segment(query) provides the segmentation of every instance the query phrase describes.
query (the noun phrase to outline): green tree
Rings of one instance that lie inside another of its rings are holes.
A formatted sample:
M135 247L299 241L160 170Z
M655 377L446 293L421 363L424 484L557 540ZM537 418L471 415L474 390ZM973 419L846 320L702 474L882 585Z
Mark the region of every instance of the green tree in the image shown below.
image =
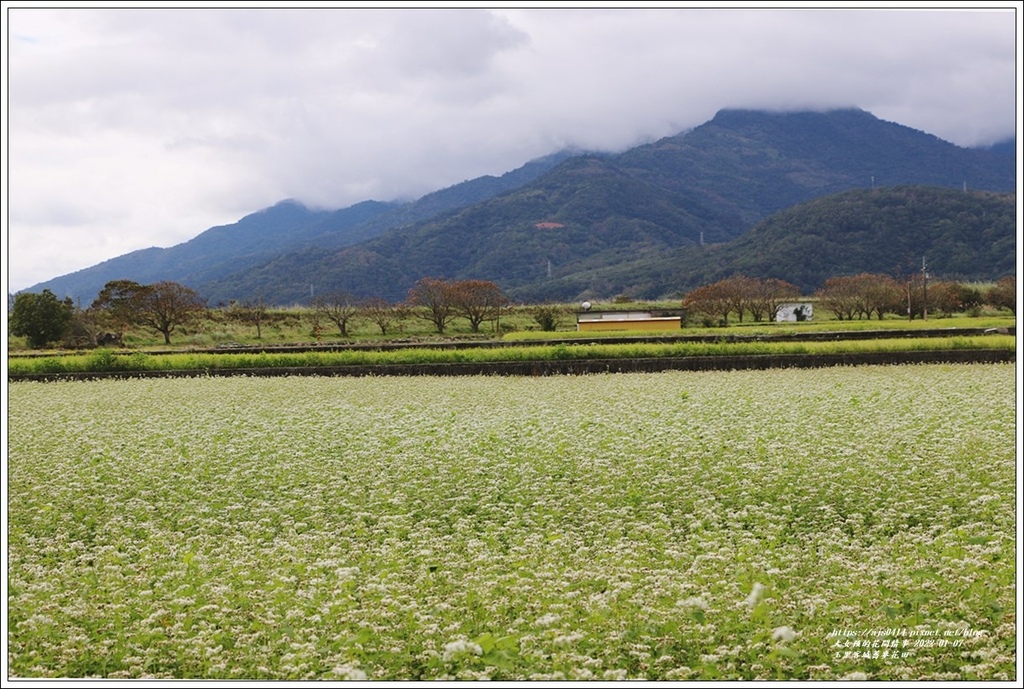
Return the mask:
M548 302L531 306L528 311L533 319L544 332L551 332L555 331L559 328L562 319L568 312L566 307L560 304Z
M73 304L70 298L61 301L47 288L41 294L31 293L16 294L9 322L10 332L18 336L25 336L29 345L34 348L42 348L53 342L60 341L67 333L71 324L74 312Z
M101 324L115 331L119 338L124 336L125 331L135 323L138 301L146 288L139 283L129 280L114 280L106 283L90 306L88 310Z
M171 333L177 328L189 324L197 314L206 308L204 300L192 289L178 283L165 281L145 286L127 279L108 282L90 307L105 317L122 331L132 325L149 327L164 335L165 344L170 344Z

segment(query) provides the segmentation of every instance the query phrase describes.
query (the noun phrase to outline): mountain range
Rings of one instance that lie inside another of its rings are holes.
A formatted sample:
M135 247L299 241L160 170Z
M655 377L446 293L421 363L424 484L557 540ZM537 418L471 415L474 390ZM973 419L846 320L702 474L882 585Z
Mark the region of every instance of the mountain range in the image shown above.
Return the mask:
M786 279L809 291L834 274L908 271L926 255L931 272L961 279L991 280L1013 272L1016 247L1015 214L1016 162L1013 141L986 149L967 149L856 109L778 113L725 109L697 128L616 154L565 151L533 161L501 176L472 179L406 203L367 201L336 211L312 210L294 201L284 201L226 226L214 227L177 246L136 251L28 288L35 293L45 288L88 305L108 280L129 279L144 283L168 279L193 287L212 304L261 297L272 304L304 303L313 294L340 290L399 301L422 276L493 280L514 298L524 301L598 299L624 294L639 298L660 298L736 272Z

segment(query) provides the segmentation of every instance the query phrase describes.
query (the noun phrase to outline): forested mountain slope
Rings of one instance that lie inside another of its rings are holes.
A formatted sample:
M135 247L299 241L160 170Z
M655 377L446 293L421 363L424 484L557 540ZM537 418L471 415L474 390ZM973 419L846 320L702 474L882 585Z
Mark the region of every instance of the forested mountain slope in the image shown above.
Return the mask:
M846 199L847 209L807 207L800 204L852 190L875 191L885 199L890 188L911 186L958 192L966 200L977 190L1008 193L1016 188L1013 148L966 149L854 108L824 112L775 113L726 109L692 130L617 154L559 153L498 177L484 177L444 189L407 204L367 201L339 211L315 211L287 201L169 249L146 249L34 287L89 301L108 279L175 280L196 289L213 304L256 297L278 304L303 303L310 294L341 290L399 301L421 276L491 280L510 294L529 299L608 297L624 290L659 296L733 270L787 272L778 276L806 286L861 265L890 273L928 250L936 268L974 277L1002 272L1002 256L1016 245L1012 226L1008 239L1003 225L982 232L966 210L951 216L952 206L930 192L915 191L913 203L894 200L887 211ZM882 240L873 229L899 208L906 218L923 217L921 207L938 204L932 221L939 236L920 235L921 244L892 237ZM746 236L759 222L790 207L795 214L827 214L836 235L813 235L798 221L782 216Z

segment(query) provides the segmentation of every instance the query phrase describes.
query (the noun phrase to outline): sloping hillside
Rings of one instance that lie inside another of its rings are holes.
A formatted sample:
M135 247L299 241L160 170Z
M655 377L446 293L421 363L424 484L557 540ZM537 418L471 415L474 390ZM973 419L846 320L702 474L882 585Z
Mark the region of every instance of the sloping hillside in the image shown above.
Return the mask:
M816 198L849 190L914 185L1010 193L1015 187L1015 162L1003 147L971 151L854 108L827 112L773 113L727 109L693 130L615 155L561 153L532 163L499 178L485 177L430 194L411 204L362 203L339 211L315 211L285 202L222 228L214 228L175 248L144 250L36 286L88 302L107 280L127 278L139 281L175 280L195 288L213 304L257 296L282 304L306 301L310 294L343 289L359 295L401 300L415 281L424 276L494 280L507 292L543 299L586 294L599 299L627 288L660 295L675 289L670 270L655 267L691 254L705 257L688 271L693 275L732 269L708 247L734 241L769 215ZM803 236L780 241L814 267L794 274L802 284L812 284L822 274L847 270L849 251L833 252ZM974 262L979 249L959 258L961 272L980 272Z
M907 186L882 189L859 189L823 197L774 213L742 237L723 244L678 249L659 256L588 271L518 290L516 296L527 301L548 297L572 299L624 294L639 298L667 297L736 274L785 279L809 294L831 276L868 272L904 276L917 272L926 258L929 273L939 279L990 281L1016 272L1016 195L963 191L933 187Z
M823 113L770 114L761 112L725 111L695 130L617 155L574 157L523 187L443 217L396 230L340 251L305 251L301 257L282 257L252 273L234 274L230 286L208 284L210 293L239 294L270 285L280 301L300 300L313 283L320 290L339 290L400 300L416 279L426 275L493 280L510 292L542 299L577 295L608 296L613 284L605 276L632 271L634 262L658 263L667 253L734 240L770 214L799 203L844 190L907 184L963 189L964 182L997 191L1012 191L1015 172L1007 157L988 151L962 149L928 134L880 120L858 109ZM819 258L825 270L844 268L830 256ZM659 291L659 286L651 282L642 291ZM574 285L572 294L558 285Z
M343 209L331 211L310 209L295 201L285 201L247 216L233 224L210 228L187 242L168 248L149 248L129 253L85 269L35 285L25 291L36 292L48 289L59 295L72 296L76 303L89 304L109 280L129 279L142 283L170 280L197 288L215 304L224 289L215 286L232 284L231 276L255 269L282 256L297 252L302 255L312 247L336 249L368 240L391 228L401 227L482 201L531 181L574 153L563 151L530 162L499 177L485 176L448 187L408 203L388 203L365 201ZM258 292L235 292L229 298L245 298ZM274 286L270 285L267 298L273 298Z

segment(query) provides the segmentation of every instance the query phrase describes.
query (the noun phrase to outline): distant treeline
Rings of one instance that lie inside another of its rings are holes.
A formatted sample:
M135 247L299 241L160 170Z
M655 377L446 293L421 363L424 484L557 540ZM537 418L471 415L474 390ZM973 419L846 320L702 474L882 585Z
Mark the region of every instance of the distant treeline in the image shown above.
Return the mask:
M11 334L24 337L32 348L59 346L76 348L120 345L129 328L145 328L160 334L168 345L174 333L211 319L251 326L260 340L265 326L277 319L274 309L259 297L212 310L195 290L170 281L144 285L126 279L109 282L89 308L79 309L68 299L61 301L50 291L16 294L9 322ZM444 334L454 319L464 319L471 333L479 333L486 322L499 332L498 321L514 311L529 318L536 329L554 332L571 309L560 303L517 305L491 281L423 278L410 290L405 301L396 303L380 298L364 298L342 291L315 296L304 311L312 336L318 341L329 329L348 339L353 322L372 323L383 338L401 330L408 319L424 321L436 334ZM930 280L923 271L902 281L889 275L868 273L831 278L810 296L838 320L866 319L897 315L913 318L960 313L979 314L983 306L1016 311L1016 280L1009 275L986 289L964 283ZM727 325L733 315L737 320L774 321L783 305L802 298L799 287L777 278L756 278L739 275L699 287L681 296L682 324L698 323L707 327Z

